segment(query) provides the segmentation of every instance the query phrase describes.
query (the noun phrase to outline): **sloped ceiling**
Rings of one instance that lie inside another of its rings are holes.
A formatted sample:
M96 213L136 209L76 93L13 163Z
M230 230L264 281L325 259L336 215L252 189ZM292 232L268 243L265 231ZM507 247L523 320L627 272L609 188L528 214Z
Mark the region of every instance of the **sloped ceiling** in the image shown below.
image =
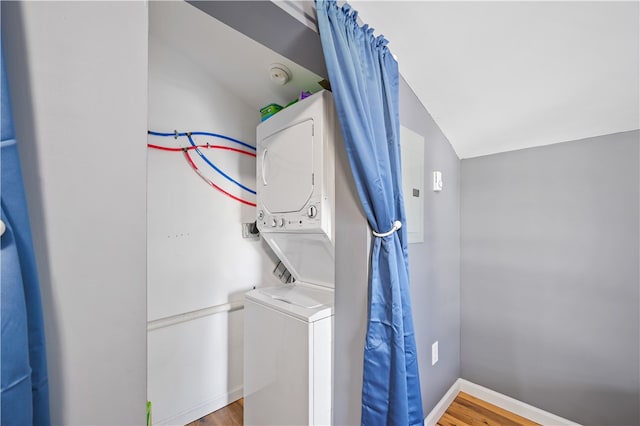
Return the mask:
M398 58L401 73L448 138L460 159L636 129L640 128L640 49L639 2L547 1L498 2L422 1L354 1L349 2L363 21L390 40L389 47ZM313 15L312 2L294 2L309 15Z

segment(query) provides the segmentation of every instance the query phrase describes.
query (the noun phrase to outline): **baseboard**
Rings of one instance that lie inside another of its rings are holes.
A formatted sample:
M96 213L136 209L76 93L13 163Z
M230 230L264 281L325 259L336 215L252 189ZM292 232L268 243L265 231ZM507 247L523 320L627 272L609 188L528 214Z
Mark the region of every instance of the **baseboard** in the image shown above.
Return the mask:
M456 381L425 419L424 424L427 426L434 426L460 391L464 392L504 409L543 425L552 426L579 426L579 424L525 403L487 388L468 381L464 379L457 379Z
M157 420L152 416L153 425L185 425L192 422L233 402L243 397L243 387L236 388L228 393L201 403L196 406L172 416L164 419Z
M427 416L424 421L424 426L435 426L440 418L442 417L457 395L460 392L462 379L458 378L442 398L436 405L433 409Z
M461 386L460 390L495 405L538 423L550 426L579 426L579 424L525 403L505 395L463 379L461 379Z

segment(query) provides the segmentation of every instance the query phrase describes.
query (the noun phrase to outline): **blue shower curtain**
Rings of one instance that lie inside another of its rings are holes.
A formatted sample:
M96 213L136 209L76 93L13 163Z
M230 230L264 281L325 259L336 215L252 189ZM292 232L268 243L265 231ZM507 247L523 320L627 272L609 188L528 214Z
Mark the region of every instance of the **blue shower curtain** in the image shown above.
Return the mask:
M38 279L28 215L16 142L3 51L0 51L1 79L0 199L1 219L5 229L0 239L0 319L1 325L0 348L0 425L5 426L50 425L46 358L43 321Z
M397 63L387 47L387 39L373 36L373 30L366 25L359 27L357 23L357 13L347 5L339 8L334 0L316 0L319 30L330 82L349 159L359 196L373 233L383 234L395 229L394 222L406 223L401 178L399 135L399 75ZM422 405L409 287L406 225L382 238L376 236L373 241L369 289L369 313L364 353L364 364L362 398L362 425L422 425L424 419Z

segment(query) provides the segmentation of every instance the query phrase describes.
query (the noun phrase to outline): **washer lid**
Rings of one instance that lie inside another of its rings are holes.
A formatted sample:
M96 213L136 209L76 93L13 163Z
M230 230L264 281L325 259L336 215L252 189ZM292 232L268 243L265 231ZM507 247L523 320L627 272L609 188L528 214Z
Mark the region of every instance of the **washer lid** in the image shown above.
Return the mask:
M283 286L281 287L270 287L258 290L273 299L281 301L308 309L320 308L324 304L307 293L308 292L297 291L294 286Z
M245 294L246 299L269 307L308 322L313 322L327 317L333 315L334 292L330 290L320 289L315 289L308 285L298 283L293 285L287 285L272 287L267 287L253 290Z

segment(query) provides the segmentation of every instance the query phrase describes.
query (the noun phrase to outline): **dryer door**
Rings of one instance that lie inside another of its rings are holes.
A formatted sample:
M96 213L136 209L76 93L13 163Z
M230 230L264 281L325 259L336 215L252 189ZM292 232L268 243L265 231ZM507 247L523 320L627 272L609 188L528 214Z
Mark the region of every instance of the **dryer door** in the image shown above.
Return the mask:
M294 212L302 210L312 195L314 183L313 168L314 144L313 119L308 119L281 130L260 141L259 147L258 170L258 183L261 187L260 196L262 205L271 213L281 213Z

